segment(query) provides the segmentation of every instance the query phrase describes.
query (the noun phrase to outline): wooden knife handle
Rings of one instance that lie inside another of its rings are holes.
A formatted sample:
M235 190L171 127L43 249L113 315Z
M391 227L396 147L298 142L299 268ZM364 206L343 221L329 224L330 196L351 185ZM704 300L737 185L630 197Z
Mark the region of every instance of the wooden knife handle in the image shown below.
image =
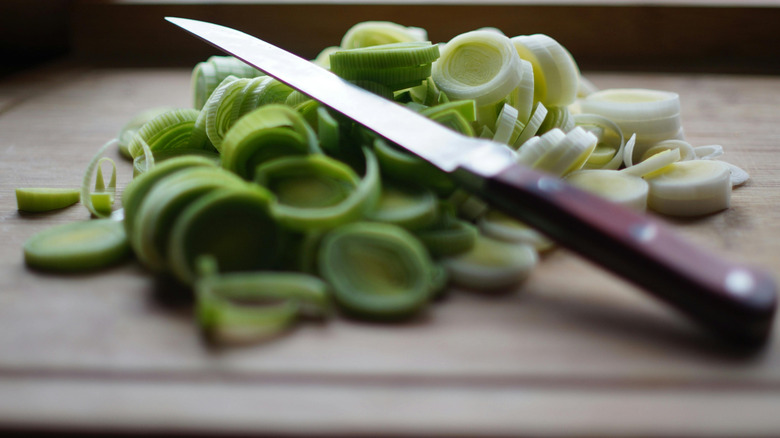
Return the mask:
M753 267L731 263L706 250L686 243L658 220L625 208L571 186L560 179L516 164L490 178L477 177L466 169L460 168L454 174L457 179L495 207L539 230L560 244L603 266L674 306L704 326L740 344L757 345L763 344L769 335L776 306L776 286L770 274Z

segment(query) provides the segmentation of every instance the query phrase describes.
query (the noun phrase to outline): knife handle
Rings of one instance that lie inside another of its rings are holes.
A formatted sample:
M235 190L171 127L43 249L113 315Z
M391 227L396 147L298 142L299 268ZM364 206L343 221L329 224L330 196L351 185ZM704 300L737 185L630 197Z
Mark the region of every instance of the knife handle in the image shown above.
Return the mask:
M593 261L679 309L700 324L739 344L762 345L769 336L776 305L776 286L770 274L753 267L731 263L701 248L688 244L659 221L576 188L556 177L533 170L519 164L515 164L491 177L482 177L462 166L453 174L458 181L495 207L537 229L563 246Z

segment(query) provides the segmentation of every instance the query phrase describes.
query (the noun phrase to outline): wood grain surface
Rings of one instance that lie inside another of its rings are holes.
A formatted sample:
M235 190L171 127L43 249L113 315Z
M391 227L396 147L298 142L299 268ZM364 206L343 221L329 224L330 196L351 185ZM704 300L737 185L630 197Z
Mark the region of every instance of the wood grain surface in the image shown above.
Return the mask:
M134 262L89 275L55 275L32 271L23 264L21 246L29 236L54 224L89 218L80 204L51 214L22 214L15 209L14 187L78 187L90 156L134 114L153 105L190 105L188 69L91 69L63 65L0 82L0 412L0 431L205 433L220 434L499 436L772 436L780 434L780 351L776 335L763 350L749 355L728 348L630 286L561 249L547 255L528 281L508 294L490 297L456 289L418 320L398 325L365 324L339 317L324 324L305 324L274 342L241 348L215 349L204 343L194 325L188 291L152 277ZM645 87L680 92L685 133L693 145L722 144L727 153L722 158L749 171L751 181L734 191L730 210L704 218L668 221L687 238L733 260L751 262L780 273L780 124L780 77L625 74L586 73L599 87ZM130 165L113 152L119 166L121 188L131 179Z

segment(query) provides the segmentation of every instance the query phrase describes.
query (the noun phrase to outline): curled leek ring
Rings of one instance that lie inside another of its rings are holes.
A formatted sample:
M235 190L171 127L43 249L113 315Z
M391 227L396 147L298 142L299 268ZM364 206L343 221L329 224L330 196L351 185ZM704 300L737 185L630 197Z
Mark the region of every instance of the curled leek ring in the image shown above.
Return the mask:
M497 103L509 95L521 82L523 72L518 54L509 38L496 32L484 30L477 30L458 35L444 45L439 59L433 64L432 77L437 87L453 100L474 99L478 107Z
M199 198L185 209L174 222L167 250L169 265L176 278L184 284L192 284L197 278L195 262L200 256L212 255L223 272L262 270L274 269L280 262L280 255L285 245L286 234L277 224L271 213L272 194L260 186L242 189L230 188L219 189Z
M296 321L299 314L317 317L324 317L328 315L331 307L327 284L319 278L307 274L295 273L269 272L261 272L208 275L197 280L195 284L195 292L197 300L197 316L201 327L209 339L222 343L239 343L262 340L278 335L287 329Z
M167 176L187 168L200 166L215 167L214 161L204 157L184 155L186 156L175 157L156 166L147 172L134 179L125 189L122 195L122 201L124 212L124 223L127 234L131 236L134 232L136 218L140 206L146 196L155 186L158 182Z
M379 168L375 155L366 148L366 171L362 181L349 166L339 161L321 154L279 158L258 166L255 175L255 181L269 189L276 197L276 201L273 205L274 214L280 223L291 229L302 231L317 229L329 229L348 222L358 220L376 205L380 191L380 179Z
M368 319L396 319L410 317L422 310L431 298L434 274L434 267L426 250L418 240L402 228L389 224L366 222L359 222L340 226L324 236L319 252L318 261L320 274L330 285L339 306L351 315Z
M344 49L350 49L388 44L394 43L416 41L427 41L427 30L417 27L408 27L388 21L365 21L357 24L347 30L342 39L340 46Z
M162 113L145 123L138 131L129 144L128 151L133 158L143 154L142 142L146 142L152 152L164 150L194 148L203 149L210 149L211 145L206 141L205 133L200 132L195 126L200 112L193 109L177 109Z
M145 197L139 208L133 234L128 237L139 261L152 271L159 272L165 271L167 266L166 255L168 241L174 221L183 210L197 199L216 189L233 186L239 188L247 183L236 175L221 168L198 166L176 172L159 181Z
M222 166L248 180L253 179L255 170L258 165L275 158L290 155L302 155L319 150L316 135L304 119L302 115L289 107L279 104L270 104L258 108L240 119L228 132L222 144Z
M191 78L191 86L194 96L194 105L195 109L200 110L216 88L226 77L231 76L239 78L253 78L264 74L235 57L229 56L212 56L206 61L197 64L193 70Z
M375 221L394 224L409 230L420 229L432 224L438 218L438 199L433 192L420 186L392 184L384 184L377 208L368 214L368 218Z

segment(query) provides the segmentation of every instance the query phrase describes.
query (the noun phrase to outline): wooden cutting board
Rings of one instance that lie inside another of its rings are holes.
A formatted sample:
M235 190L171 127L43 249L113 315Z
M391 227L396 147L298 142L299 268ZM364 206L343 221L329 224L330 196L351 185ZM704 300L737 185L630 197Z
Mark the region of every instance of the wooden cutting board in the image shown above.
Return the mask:
M271 343L217 350L203 342L193 322L188 291L154 278L133 262L91 275L54 275L32 271L23 264L21 245L32 234L55 224L87 219L88 213L80 204L58 212L32 215L17 212L13 189L20 186L78 187L90 157L137 112L157 105L190 105L189 71L180 69L93 69L59 66L0 81L0 307L0 431L63 431L243 433L311 435L668 436L739 436L780 434L780 350L776 336L763 351L748 356L728 349L640 291L561 249L546 255L530 279L512 293L491 297L455 289L419 320L397 325L369 324L336 318L324 324L308 323ZM682 97L684 130L691 144L723 144L724 159L749 171L751 181L734 191L730 210L704 218L669 221L684 237L734 260L758 264L780 273L780 124L780 77L757 77L591 73L587 75L599 87L643 87L677 91ZM121 188L131 179L130 165L114 153Z

